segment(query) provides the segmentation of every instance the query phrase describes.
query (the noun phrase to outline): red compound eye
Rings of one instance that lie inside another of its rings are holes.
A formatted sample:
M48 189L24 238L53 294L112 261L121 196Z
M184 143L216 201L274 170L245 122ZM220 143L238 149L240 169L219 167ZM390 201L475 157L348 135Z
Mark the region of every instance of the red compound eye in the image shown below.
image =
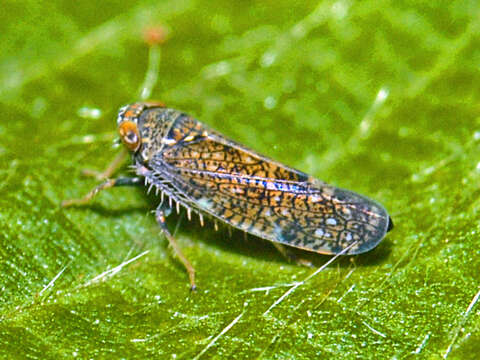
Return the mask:
M138 150L141 144L141 140L137 125L131 121L125 121L120 124L119 128L119 132L122 142L126 145L129 150L134 151Z

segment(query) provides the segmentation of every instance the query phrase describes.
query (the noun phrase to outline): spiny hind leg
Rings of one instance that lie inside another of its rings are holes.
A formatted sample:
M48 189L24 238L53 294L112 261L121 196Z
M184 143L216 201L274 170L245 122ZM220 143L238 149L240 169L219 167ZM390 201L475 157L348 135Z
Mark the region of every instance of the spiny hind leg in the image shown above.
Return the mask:
M167 239L175 254L178 258L185 268L188 274L191 287L191 290L196 290L195 277L195 270L189 261L182 252L177 242L173 236L168 229L166 223L166 215L170 212L162 204L156 209L155 216L156 214L156 219Z
M313 266L312 262L306 259L299 257L290 249L288 247L277 242L272 242L272 243L276 249L280 252L282 256L291 262L295 262L297 265L309 267L313 267Z
M100 191L108 189L113 187L124 186L134 186L143 185L143 178L137 177L129 178L123 178L108 179L98 185L89 192L83 197L78 199L71 199L62 201L61 206L63 207L83 205L89 203Z

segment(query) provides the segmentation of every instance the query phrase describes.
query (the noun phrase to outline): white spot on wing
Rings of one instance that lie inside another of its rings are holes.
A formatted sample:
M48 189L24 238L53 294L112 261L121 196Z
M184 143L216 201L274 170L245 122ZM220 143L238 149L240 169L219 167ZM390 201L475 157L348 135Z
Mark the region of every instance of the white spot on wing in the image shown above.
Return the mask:
M209 199L205 198L201 198L198 200L198 204L201 208L206 209L211 209L211 203Z
M276 190L276 187L274 183L269 181L267 181L266 184L267 189L272 190Z
M282 233L282 229L278 224L274 223L274 232L277 238L280 242L284 241Z
M323 229L319 228L315 230L314 234L319 237L321 237L325 234L324 233Z
M161 142L164 144L168 145L172 145L176 143L177 141L173 139L166 138L162 138Z
M329 218L326 220L326 224L329 225L333 225L333 226L337 225L337 222L335 218Z

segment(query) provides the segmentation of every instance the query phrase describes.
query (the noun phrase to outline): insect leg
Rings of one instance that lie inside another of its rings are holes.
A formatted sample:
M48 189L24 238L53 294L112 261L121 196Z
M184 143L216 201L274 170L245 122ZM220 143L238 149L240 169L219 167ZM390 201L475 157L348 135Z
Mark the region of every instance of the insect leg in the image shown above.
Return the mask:
M271 242L274 246L281 254L284 257L289 261L294 261L297 265L309 267L313 267L313 265L309 260L297 257L289 248L281 244L276 242Z
M175 254L183 265L187 271L189 278L191 286L191 290L196 290L195 279L195 269L184 255L175 239L171 234L167 227L166 222L166 212L171 209L165 209L161 204L156 210L156 219L162 230L168 240L170 245L173 249Z
M78 199L71 199L62 201L61 206L66 207L74 205L82 205L86 204L91 201L96 194L101 191L107 189L118 186L132 186L143 185L143 178L137 177L131 178L124 178L108 179L103 182L97 186L88 193L82 198Z
M94 177L98 180L103 180L107 179L113 175L121 166L123 164L128 152L125 148L122 148L122 151L119 153L117 155L109 165L103 172L96 171L96 170L85 169L82 171L82 175Z

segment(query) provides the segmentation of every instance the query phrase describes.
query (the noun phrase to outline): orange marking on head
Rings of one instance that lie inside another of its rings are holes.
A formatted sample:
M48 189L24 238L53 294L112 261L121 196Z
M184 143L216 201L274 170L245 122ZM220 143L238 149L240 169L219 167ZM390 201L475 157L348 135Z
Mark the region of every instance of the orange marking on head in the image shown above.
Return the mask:
M166 106L166 104L164 102L155 100L151 100L143 103L146 107L150 108L153 107L160 107L165 108Z
M134 109L131 108L129 109L125 112L123 116L128 118L135 117L136 113L134 110Z
M130 121L125 121L120 124L119 129L119 133L122 141L130 151L137 151L140 146L141 142L141 138L137 126L134 122Z

